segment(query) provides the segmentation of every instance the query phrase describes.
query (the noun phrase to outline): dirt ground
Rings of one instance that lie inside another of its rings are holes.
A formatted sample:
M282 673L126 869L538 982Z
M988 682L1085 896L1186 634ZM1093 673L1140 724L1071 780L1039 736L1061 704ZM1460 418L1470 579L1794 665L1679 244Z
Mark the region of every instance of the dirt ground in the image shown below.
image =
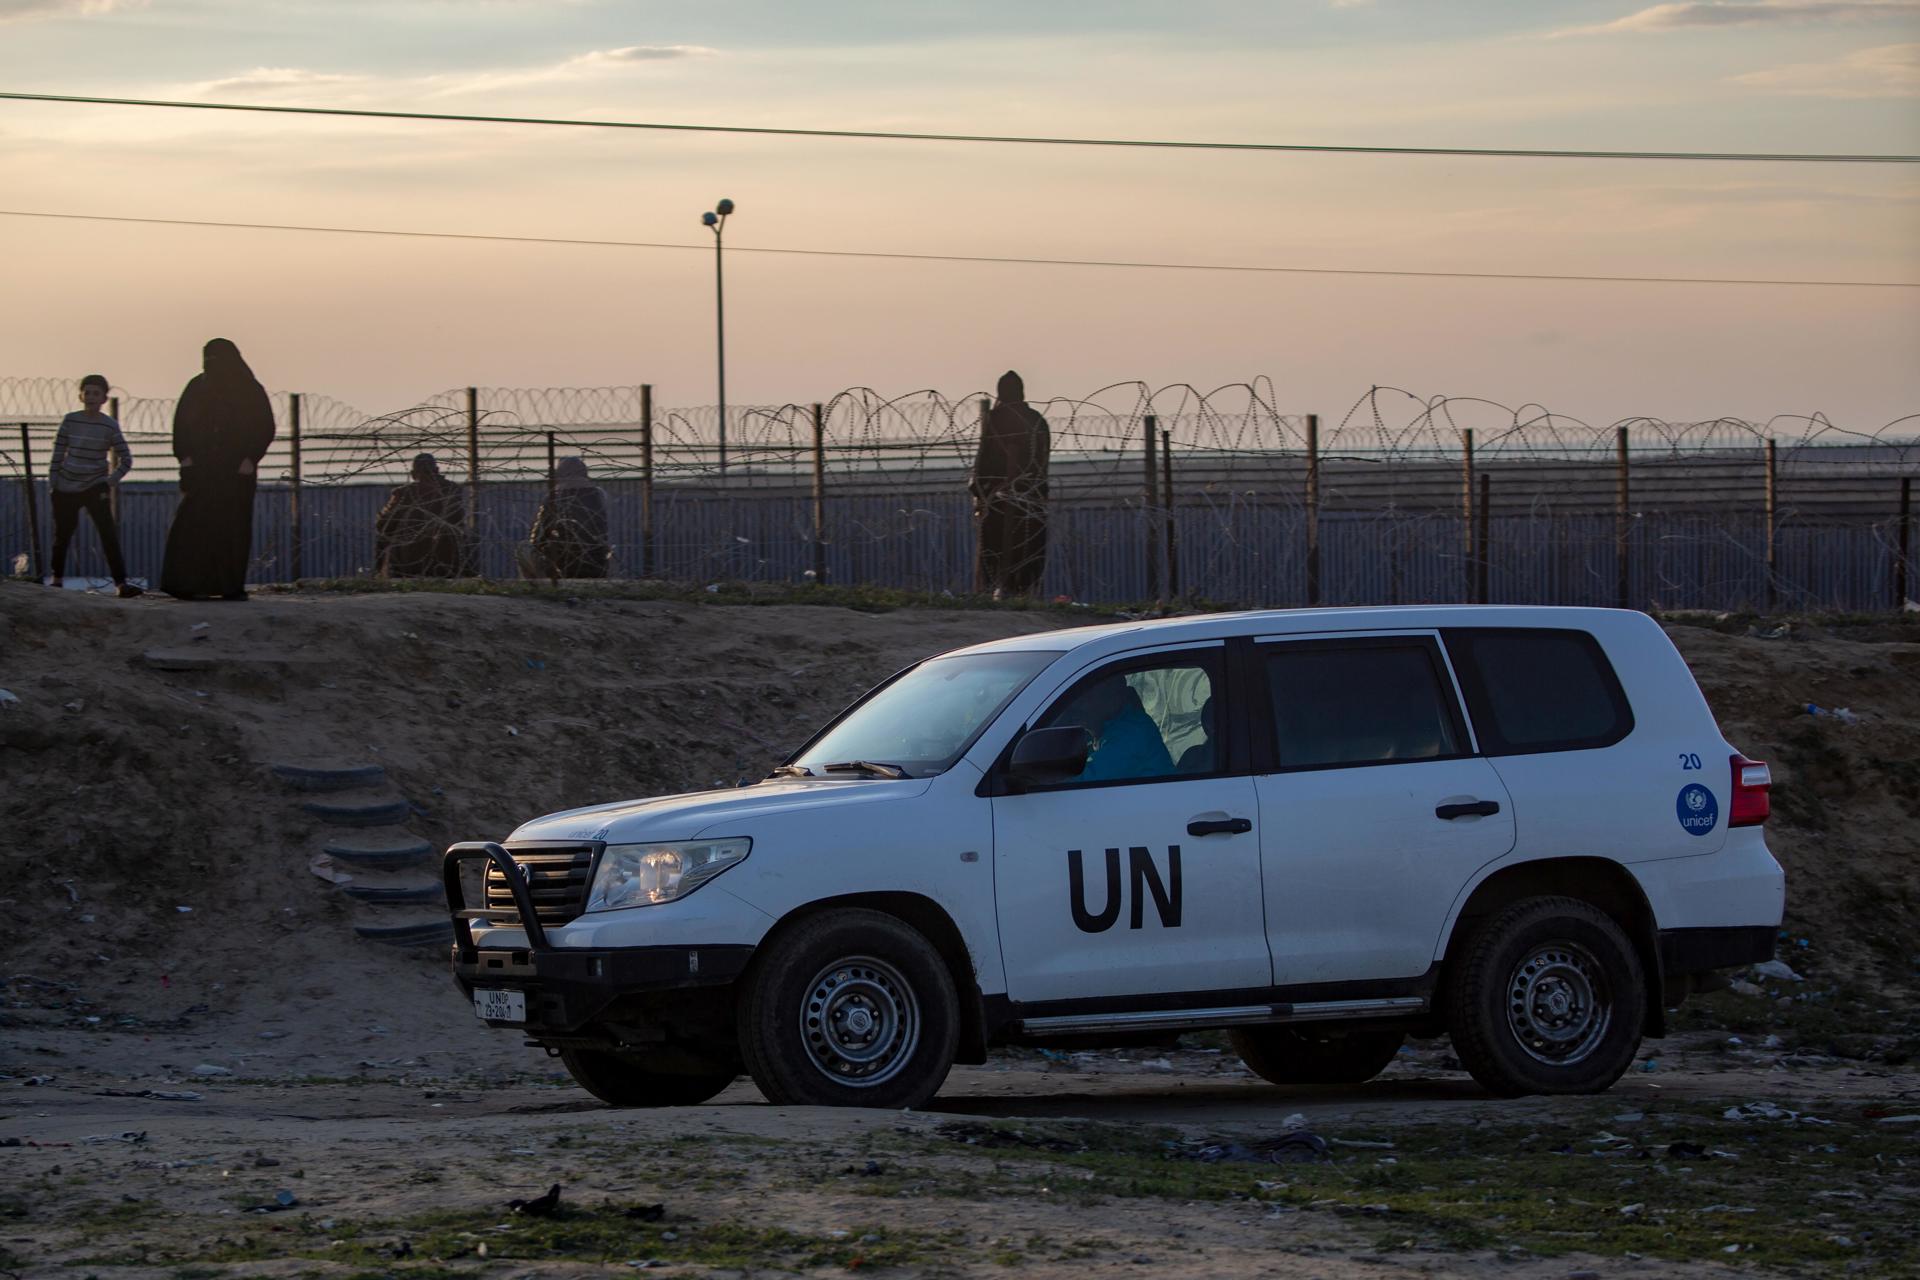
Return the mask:
M409 801L403 835L433 844L503 835L526 816L600 800L726 785L763 775L806 732L871 683L923 654L975 640L1090 621L1086 611L828 607L771 601L731 588L704 600L609 589L492 595L263 593L247 604L122 601L0 582L0 734L0 903L22 927L0 944L0 1275L607 1275L651 1262L678 1273L1056 1274L1118 1265L1180 1275L1443 1275L1920 1274L1916 1197L1920 958L1920 626L1692 618L1669 625L1733 742L1776 769L1772 846L1788 870L1790 907L1780 953L1798 975L1688 1004L1669 1037L1603 1099L1492 1101L1454 1066L1444 1041L1415 1044L1381 1079L1357 1089L1280 1091L1249 1076L1220 1041L1089 1056L1012 1052L956 1073L925 1115L769 1108L744 1081L704 1108L641 1113L602 1108L511 1035L482 1028L448 979L442 952L391 947L355 935L354 925L432 921L435 907L370 907L343 896L337 878L400 884L403 874L348 872L322 846L398 838L321 826L269 766L382 763L388 782L344 799ZM1336 1142L1305 1165L1275 1164L1269 1148L1293 1127ZM505 1206L562 1185L562 1213L536 1220Z

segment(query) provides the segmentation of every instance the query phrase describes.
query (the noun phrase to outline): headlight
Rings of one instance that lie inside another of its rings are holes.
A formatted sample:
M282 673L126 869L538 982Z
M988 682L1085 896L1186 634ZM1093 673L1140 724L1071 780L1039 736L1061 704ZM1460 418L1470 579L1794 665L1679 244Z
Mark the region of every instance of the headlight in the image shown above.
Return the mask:
M655 904L681 898L746 857L752 844L747 837L717 840L673 843L610 845L604 848L585 909L589 912Z

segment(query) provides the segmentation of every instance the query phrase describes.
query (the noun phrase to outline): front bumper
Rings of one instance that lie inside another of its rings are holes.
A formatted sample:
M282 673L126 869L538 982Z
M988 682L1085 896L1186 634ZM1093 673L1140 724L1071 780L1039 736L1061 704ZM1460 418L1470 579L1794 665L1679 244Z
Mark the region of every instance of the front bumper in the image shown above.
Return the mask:
M469 997L476 988L522 991L526 995L527 1022L488 1021L489 1026L518 1029L535 1036L576 1034L615 1013L625 1017L637 998L729 985L745 970L754 948L748 946L659 946L592 950L572 949L464 950L455 946L452 966L457 984Z
M538 915L528 883L503 845L493 842L468 842L449 847L443 863L443 881L455 928L452 965L456 982L469 998L477 988L518 991L526 994L526 1022L487 1021L490 1026L519 1029L537 1038L597 1033L616 1020L632 1032L635 1022L653 1022L657 1014L672 1022L685 1022L688 1008L713 1003L692 993L733 983L747 967L754 945L677 941L648 945L556 946ZM475 860L499 867L514 899L512 908L467 908L461 866ZM478 922L490 926L477 938L473 926ZM556 925L556 931L573 932L567 925Z

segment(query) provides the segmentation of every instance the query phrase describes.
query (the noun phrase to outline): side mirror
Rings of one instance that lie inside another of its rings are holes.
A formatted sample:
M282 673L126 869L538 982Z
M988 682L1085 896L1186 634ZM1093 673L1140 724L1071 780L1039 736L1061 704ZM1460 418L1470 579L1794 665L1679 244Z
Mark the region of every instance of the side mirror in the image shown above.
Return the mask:
M1010 781L1019 787L1052 785L1071 781L1079 776L1085 768L1091 748L1091 734L1082 726L1070 725L1035 730L1025 734L1015 746L1008 768Z

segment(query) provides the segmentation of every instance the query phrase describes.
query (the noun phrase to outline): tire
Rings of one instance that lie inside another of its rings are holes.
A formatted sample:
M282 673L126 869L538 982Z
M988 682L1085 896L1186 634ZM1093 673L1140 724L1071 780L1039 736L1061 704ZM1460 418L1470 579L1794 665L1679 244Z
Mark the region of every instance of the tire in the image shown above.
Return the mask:
M601 1100L616 1107L659 1107L700 1105L723 1091L737 1076L732 1072L709 1072L697 1074L679 1074L647 1070L644 1058L605 1051L568 1049L559 1053L564 1066L580 1086Z
M1234 1030L1229 1036L1234 1050L1250 1070L1276 1085L1357 1084L1374 1078L1394 1059L1406 1037L1400 1030L1357 1029L1342 1031L1273 1026Z
M923 935L895 917L867 909L843 909L808 918L768 946L746 978L738 1008L739 1045L749 1073L769 1101L776 1104L907 1108L920 1107L935 1095L951 1069L958 1041L959 1004L946 963Z
M1559 896L1518 901L1491 918L1471 939L1447 993L1448 1022L1456 1055L1477 1081L1497 1096L1598 1093L1607 1089L1628 1069L1638 1052L1646 1011L1645 979L1637 951L1619 925L1603 911L1584 901Z

